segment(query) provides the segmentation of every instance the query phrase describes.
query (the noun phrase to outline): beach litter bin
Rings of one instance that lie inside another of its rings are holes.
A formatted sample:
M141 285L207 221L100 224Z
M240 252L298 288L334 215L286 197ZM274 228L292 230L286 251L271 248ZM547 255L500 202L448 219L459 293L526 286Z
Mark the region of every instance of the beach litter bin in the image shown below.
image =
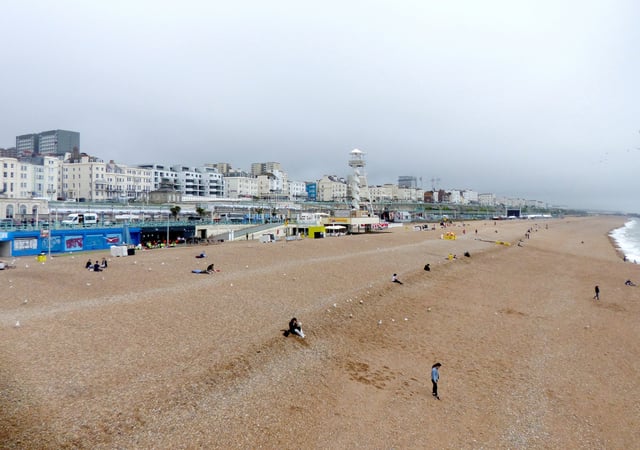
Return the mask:
M135 252L136 250L133 246L132 248L128 248L127 251L127 255L130 256L135 255Z
M37 255L37 262L42 263L46 262L46 254L40 253L42 254Z

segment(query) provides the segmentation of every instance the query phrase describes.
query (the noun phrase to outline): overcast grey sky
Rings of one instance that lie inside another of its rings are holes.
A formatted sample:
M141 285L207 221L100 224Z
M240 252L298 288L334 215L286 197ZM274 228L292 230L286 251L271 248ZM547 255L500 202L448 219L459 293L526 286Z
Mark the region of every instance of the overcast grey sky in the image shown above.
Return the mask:
M440 178L439 188L470 189L576 207L640 212L640 4L635 0L438 1L424 0L314 1L295 0L199 1L68 1L3 1L0 6L1 56L0 148L14 146L16 135L53 129L80 131L82 152L127 164L150 163L199 165L210 162L230 162L234 168L249 169L252 162L279 161L292 179L308 181L319 179L323 174L349 175L348 154L355 147L366 153L369 184L396 183L399 175L422 177L424 188L431 188L431 179Z

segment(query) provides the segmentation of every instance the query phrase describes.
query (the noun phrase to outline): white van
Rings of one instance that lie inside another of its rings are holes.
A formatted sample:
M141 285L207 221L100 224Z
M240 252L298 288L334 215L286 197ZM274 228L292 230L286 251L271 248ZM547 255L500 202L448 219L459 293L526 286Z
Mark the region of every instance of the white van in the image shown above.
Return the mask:
M62 225L70 226L79 225L94 225L98 223L98 215L94 213L72 213L67 216L67 218L62 221Z

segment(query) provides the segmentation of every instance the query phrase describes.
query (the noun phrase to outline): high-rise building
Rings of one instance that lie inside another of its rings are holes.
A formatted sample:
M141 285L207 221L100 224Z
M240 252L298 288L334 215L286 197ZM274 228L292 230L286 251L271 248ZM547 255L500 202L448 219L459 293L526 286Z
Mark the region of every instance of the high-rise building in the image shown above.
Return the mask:
M276 162L266 162L262 163L251 163L251 174L256 177L260 175L264 175L268 173L272 173L275 171L281 171L282 173L282 168L280 163Z
M30 156L37 153L38 149L39 140L37 134L25 134L27 135L16 136L16 147L17 155L26 156Z
M415 189L418 187L417 178L414 176L399 176L398 179L398 187L402 188L406 188Z
M22 135L16 137L16 149L19 156L29 156L34 154L45 155L51 155L69 153L73 153L74 149L80 150L80 133L78 132L63 130L51 130L42 132Z

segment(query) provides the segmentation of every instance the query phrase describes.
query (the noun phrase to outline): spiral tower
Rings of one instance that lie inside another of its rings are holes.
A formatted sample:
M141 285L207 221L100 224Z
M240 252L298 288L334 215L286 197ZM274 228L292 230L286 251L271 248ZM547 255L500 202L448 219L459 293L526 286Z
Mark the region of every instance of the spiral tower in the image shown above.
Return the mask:
M355 149L350 152L349 165L353 170L353 172L349 178L350 198L351 208L356 211L360 210L361 200L361 188L368 186L367 182L365 169L366 163L364 157L365 153L358 149ZM370 213L372 209L369 199L367 199L367 209Z

